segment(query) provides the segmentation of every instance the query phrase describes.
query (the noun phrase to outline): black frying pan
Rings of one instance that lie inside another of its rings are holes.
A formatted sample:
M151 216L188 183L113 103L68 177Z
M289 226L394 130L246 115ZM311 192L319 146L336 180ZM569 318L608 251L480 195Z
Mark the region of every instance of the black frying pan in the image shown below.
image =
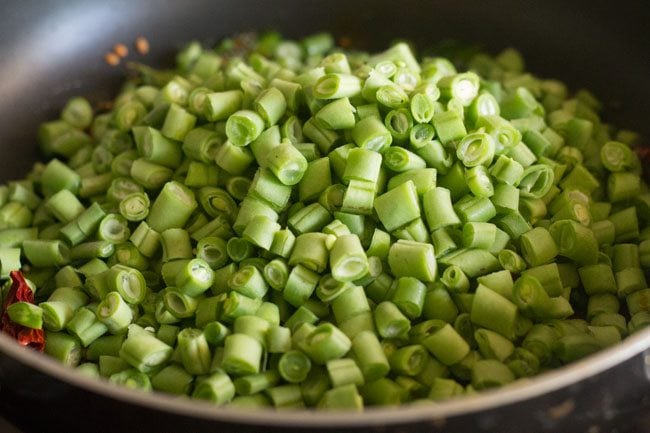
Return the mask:
M101 57L116 42L130 43L140 34L150 39L152 51L145 60L155 65L169 64L172 52L190 39L212 42L237 31L276 28L291 36L301 36L321 29L348 36L361 48L380 48L394 37L412 38L421 48L446 37L476 43L491 51L514 45L525 54L530 71L592 89L607 105L607 118L617 125L635 129L650 138L650 66L646 28L650 13L641 1L463 1L430 1L330 0L326 1L194 0L53 0L47 1L3 0L0 11L0 179L20 178L36 158L35 133L38 122L55 117L66 99L80 93L95 102L112 98L124 70L107 66ZM132 392L79 376L45 357L21 349L0 334L0 414L25 431L188 431L268 432L273 431L412 431L579 432L650 431L650 330L633 336L618 346L567 367L499 391L437 405L373 410L360 414L245 412L213 408L206 404Z

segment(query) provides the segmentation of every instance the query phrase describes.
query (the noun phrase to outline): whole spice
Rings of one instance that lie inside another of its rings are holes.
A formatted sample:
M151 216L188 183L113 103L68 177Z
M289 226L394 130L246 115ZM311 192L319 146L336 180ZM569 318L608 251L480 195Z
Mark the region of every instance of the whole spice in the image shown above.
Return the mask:
M3 332L16 339L20 345L29 347L39 351L44 351L45 341L43 329L32 329L12 322L7 311L8 307L13 304L19 302L25 302L34 303L34 294L20 271L12 271L10 274L12 284L2 306L2 313L0 325Z

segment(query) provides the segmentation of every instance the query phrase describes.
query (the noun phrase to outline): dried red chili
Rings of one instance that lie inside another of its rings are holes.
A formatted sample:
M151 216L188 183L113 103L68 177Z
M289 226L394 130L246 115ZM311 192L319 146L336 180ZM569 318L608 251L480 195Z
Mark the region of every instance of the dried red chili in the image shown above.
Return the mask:
M641 163L644 168L644 174L646 181L650 182L650 146L639 146L635 148L635 149L638 156L641 161Z
M42 329L32 329L15 323L11 321L7 312L8 306L17 302L25 302L34 303L34 296L33 292L26 282L20 271L11 271L10 276L12 280L12 285L2 305L2 315L0 319L0 327L3 332L16 339L20 345L32 348L39 351L43 351L45 344L44 333Z

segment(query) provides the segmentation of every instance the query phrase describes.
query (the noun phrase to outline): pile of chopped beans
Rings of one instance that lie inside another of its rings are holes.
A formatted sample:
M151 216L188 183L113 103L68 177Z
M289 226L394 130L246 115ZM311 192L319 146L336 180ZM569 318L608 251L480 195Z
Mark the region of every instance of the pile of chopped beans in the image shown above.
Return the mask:
M640 136L600 121L601 103L588 91L569 92L563 83L526 74L520 53L510 48L493 57L478 53L461 67L442 57L416 58L411 47L402 41L375 55L336 46L330 34L316 34L295 42L271 33L225 40L214 50L192 41L178 53L175 69L159 70L136 63L137 76L125 84L108 111L98 112L81 96L68 101L57 120L42 124L38 137L48 162L36 163L26 178L0 186L0 275L14 280L3 288L3 329L24 343L44 352L83 374L135 389L177 394L228 406L362 410L363 406L394 405L423 400L442 400L500 386L561 366L605 348L650 324L650 193L635 149Z

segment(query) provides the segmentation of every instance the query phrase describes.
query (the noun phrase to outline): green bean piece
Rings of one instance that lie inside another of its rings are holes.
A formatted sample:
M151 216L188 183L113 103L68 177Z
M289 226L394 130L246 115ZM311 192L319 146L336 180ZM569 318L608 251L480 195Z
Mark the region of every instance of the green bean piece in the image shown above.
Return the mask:
M617 288L615 276L611 267L606 264L595 264L581 267L578 271L582 285L588 295L607 293L617 294Z
M208 401L216 405L222 405L232 400L235 394L235 387L232 381L228 375L220 371L219 371L203 378L196 383L191 397Z
M348 385L361 385L365 382L361 371L355 362L355 361L349 358L343 358L341 359L334 359L327 362L326 367L330 380L334 388Z
M285 285L282 291L282 296L287 302L295 307L299 307L311 296L315 289L319 279L319 275L313 271L312 271L301 265L297 265L290 272Z
M508 212L496 218L495 223L497 227L508 234L510 238L515 240L525 233L531 230L533 228L527 220L518 212Z
M464 391L462 386L455 381L451 379L439 378L434 378L428 395L428 399L436 401L441 400L447 399L451 398L455 396L462 395Z
M260 168L255 175L251 184L249 192L252 196L267 203L273 210L280 211L287 205L291 192L291 188L280 182L270 170L265 168Z
M108 355L104 355L99 357L98 363L99 367L99 373L101 377L108 378L113 375L130 369L130 365L124 360L117 356Z
M215 155L215 161L220 168L232 175L240 175L249 167L254 160L252 152L246 147L237 146L228 141L227 141L217 148Z
M11 271L16 270L21 268L21 248L0 248L0 277L4 278L8 278Z
M345 282L354 281L364 276L368 271L368 260L358 237L353 234L339 236L333 244L329 256L330 267L332 271L332 276L338 281Z
M94 203L73 220L61 228L61 235L73 246L78 244L93 234L98 227L101 227L101 222L106 214L102 208L96 203Z
M467 133L466 129L460 116L454 111L447 111L434 114L432 121L436 131L437 136L444 146L451 142L463 138Z
M143 158L139 158L134 160L131 166L130 175L133 179L135 181L147 190L156 190L162 187L166 182L170 180L173 174L172 170L166 167L149 161Z
M288 264L292 266L299 264L304 266L309 269L316 272L322 273L327 266L330 253L330 249L334 244L336 240L333 236L322 233L304 233L299 235L296 239L293 250L289 259Z
M486 359L495 359L503 362L512 355L515 349L514 344L509 340L497 333L486 329L479 329L475 331L474 337L482 356Z
M75 97L68 101L62 110L61 114L61 118L69 124L80 129L85 129L90 125L93 119L93 110L91 105L88 100L82 97Z
M242 395L254 395L275 386L279 383L280 377L277 371L273 370L268 370L265 372L236 378L233 382L237 394Z
M571 220L561 220L554 223L549 227L549 231L559 249L559 255L569 258L580 264L586 265L596 263L597 259L598 244L592 231L576 222Z
M519 190L514 186L506 184L499 184L495 186L493 197L490 198L498 214L505 214L518 212L519 206Z
M349 338L333 325L328 323L322 323L307 334L304 340L298 341L298 347L302 350L317 364L324 364L333 359L337 359L342 357L351 349L351 342Z
M132 233L129 239L132 243L143 256L150 258L155 254L159 247L160 233L153 229L143 220Z
M412 96L410 103L410 110L413 117L417 122L421 124L425 124L429 122L432 118L435 111L432 98L424 93L419 93Z
M447 366L455 364L466 356L469 352L470 348L466 341L461 337L451 325L440 320L428 320L411 329L411 339L421 344L435 357L441 362Z
M599 341L590 333L574 333L562 336L556 341L553 350L555 355L564 362L568 362L583 358L595 352L601 348Z
M305 380L311 368L311 360L303 353L297 350L292 350L282 354L278 363L278 370L281 377L289 383L299 383Z
M97 318L95 312L86 307L79 308L66 326L66 330L76 336L84 347L87 347L107 332L108 327Z
M151 382L153 389L179 395L188 395L191 389L194 380L193 376L186 371L183 367L173 364L172 364L165 367L154 375L151 379Z
M183 142L182 149L185 155L198 161L209 163L213 161L216 155L217 149L223 142L222 138L215 131L205 128L195 128L186 135Z
M474 366L472 373L472 386L478 390L502 386L514 381L515 377L508 367L502 363L496 360L478 360Z
M372 313L369 311L363 311L358 314L346 318L338 324L341 331L347 336L352 339L358 334L363 331L376 332L375 326Z
M222 364L223 369L229 373L240 375L251 374L257 374L260 370L260 363L262 355L262 345L256 339L244 334L231 334L225 338L225 347Z
M98 338L88 346L86 356L88 360L94 362L98 361L101 356L118 356L122 344L125 339L125 335L105 335Z
M253 266L242 266L229 280L229 284L232 289L246 296L253 298L262 298L268 290L268 287L261 272Z
M637 238L639 234L639 223L635 207L629 207L612 214L608 218L608 220L613 223L616 235L616 239L615 240L617 243L626 242Z
M118 334L126 332L127 328L131 323L133 319L133 312L118 292L109 292L104 298L97 307L97 316L100 321L106 325L109 331L113 334Z
M390 247L388 258L389 267L394 276L399 277L414 277L422 281L427 282L434 281L437 275L437 268L433 246L429 244L413 241L403 240L399 240Z
M547 364L551 359L553 355L553 348L558 336L557 332L549 326L544 324L536 324L528 332L522 343L522 347L532 353L539 358L541 366Z
M67 264L70 260L70 252L67 246L60 241L50 240L25 240L23 243L23 252L28 260L36 267L61 266Z
M64 365L70 367L74 367L78 365L81 359L82 354L81 353L82 349L76 337L60 332L55 332L47 331L45 334L45 340L46 342L44 352L60 361Z
M194 210L198 205L194 197L193 192L183 185L174 181L165 184L156 199L151 206L149 213L146 219L148 225L153 229L160 232L170 228L178 228L183 227L188 220Z
M334 130L325 128L322 126L312 117L305 122L302 127L302 133L304 137L314 143L319 152L324 154L329 152L341 143L343 137L339 133ZM312 107L315 114L323 107L324 103L316 100L312 99L313 106ZM306 95L311 95L310 89L307 89Z
M357 122L352 130L351 134L354 142L361 148L376 151L380 153L384 152L391 144L393 139L389 130L384 126L383 122L372 115L371 117L367 117Z
M108 241L101 240L97 241L93 241L87 242L77 245L70 250L70 259L74 261L86 259L87 260L94 258L109 258L114 252L114 244Z
M233 114L242 106L243 94L240 90L229 90L227 91L210 93L206 95L205 109L205 113L207 120L212 121L226 120L229 116Z
M318 316L309 309L302 305L283 323L292 331L297 330L302 324L306 323L312 325L318 321Z
M563 177L559 184L563 189L578 189L591 194L600 184L596 178L590 173L588 169L581 164L576 164L569 174Z
M68 190L73 193L77 193L79 189L81 178L76 172L57 159L52 159L46 166L41 175L41 180L44 197L49 197L62 190Z
M83 375L87 377L96 378L100 378L99 367L97 364L90 362L87 362L79 364L78 366L74 369Z
M395 286L392 292L391 300L405 315L411 319L414 319L421 316L426 294L426 286L421 282L415 278L411 277L401 277L396 279Z
M450 291L463 293L469 291L470 284L469 280L462 270L462 269L457 266L452 265L445 269L441 277L441 281L445 286Z
M643 311L650 311L650 289L642 289L632 293L627 296L626 301L630 314L633 315Z
M453 265L458 266L467 276L471 278L483 275L495 271L499 268L499 262L489 251L478 249L467 249L463 248L455 251L438 260L445 266Z
M291 329L284 326L271 326L266 335L266 347L269 353L285 353L291 350L292 343L291 336Z
M442 227L458 225L462 223L452 207L452 203L449 190L441 187L436 187L425 193L423 197L423 205L425 214L429 228L433 231Z
M318 198L324 190L332 184L330 170L330 164L329 159L325 157L309 162L306 170L299 184L298 192L300 201L305 202L309 202Z
M149 260L129 241L116 245L114 253L111 259L118 263L144 271L149 267Z
M137 127L133 129L136 137L136 142L140 155L149 161L170 168L176 168L181 164L182 156L182 150L178 143L171 139L166 137L160 132L153 128L147 127Z
M412 221L420 216L420 212L419 201L415 185L411 180L377 197L374 202L374 207L381 222L388 231L392 231ZM393 203L401 203L400 207L396 209Z
M40 329L43 325L43 311L41 307L28 302L19 301L12 304L7 307L6 311L11 321L19 325L33 329Z
M436 169L439 174L447 174L454 162L454 156L448 152L439 141L435 140L423 141L426 139L422 138L423 142L414 141L418 138L411 137L411 146L416 154L425 160L428 166ZM416 125L412 130L412 136L414 131L417 131L421 125Z
M630 334L634 333L646 328L650 325L650 315L646 312L641 312L632 316L628 324L628 329Z
M524 234L520 237L521 250L524 258L531 266L538 266L553 260L559 252L554 240L549 231L541 227L537 227Z
M338 324L342 324L356 316L362 315L370 312L370 306L366 298L365 292L361 286L351 286L334 299L331 304L335 319Z
M271 388L266 391L267 394L276 408L301 408L305 406L302 400L301 390L300 386L293 384L288 385L282 385Z
M514 329L517 318L517 306L504 297L484 286L479 286L473 299L471 313L471 318L472 322L478 325L497 332L509 339L514 339Z
M490 200L486 197L476 197L468 195L455 202L454 209L459 218L464 222L486 222L492 219L496 214L496 209Z
M72 221L83 213L85 209L83 205L71 191L64 189L53 194L47 201L45 205L47 210L53 214L61 223L68 223Z
M355 124L354 109L347 97L342 97L344 98L337 99L325 105L313 116L318 125L324 128L334 130L353 128Z
M361 215L367 215L372 213L374 201L377 191L377 185L371 182L360 180L350 180L348 187L345 191L342 202L340 207L341 211Z
M295 236L290 229L284 229L275 233L274 236L273 241L269 250L271 252L280 256L284 258L288 258L293 247L295 242Z
M523 348L517 346L511 356L506 360L506 364L508 367L514 374L517 378L533 376L539 372L540 364L539 359L534 354Z
M362 331L355 336L352 340L352 350L355 356L365 380L369 382L376 380L386 375L390 368L389 362L381 347L380 343L375 334L370 331Z
M210 288L214 280L214 273L207 262L200 259L196 258L183 262L175 275L173 276L175 285L181 292L189 296L195 297L203 293Z
M174 103L173 102L170 106L161 129L162 134L167 137L179 141L183 141L188 132L192 130L196 122L196 116L189 113L182 107Z
M323 76L315 82L313 90L315 97L319 99L337 99L347 97L352 97L361 92L361 82L356 76L345 74L330 73Z
M399 348L391 354L389 359L392 371L401 374L409 376L416 376L422 371L427 361L428 355L426 349L420 345L410 345Z
M458 315L458 309L448 291L441 284L437 284L432 288L427 290L424 300L422 315L428 319L437 319L452 323Z
M265 161L264 166L268 167L282 184L290 186L299 183L308 167L308 163L304 156L291 144L284 142L270 149Z
M148 195L144 192L136 192L128 195L121 200L119 204L120 214L129 221L141 221L145 219L149 212L150 203Z
M38 227L27 227L23 228L9 228L0 230L0 248L15 248L20 247L25 240L33 240L38 238Z
M603 165L611 172L622 172L633 168L636 164L636 157L628 145L627 144L615 141L608 141L600 148L600 159Z
M178 349L180 352L181 360L184 368L188 373L198 375L209 373L211 361L211 355L206 338L200 330L192 328L184 328L178 335Z
M230 142L237 146L245 146L257 138L264 129L264 119L256 112L248 110L241 110L231 114L228 118L226 125L226 134ZM273 115L273 118L280 117L276 115Z
M490 165L495 153L496 146L492 137L485 133L474 133L465 136L458 145L456 154L459 160L467 167L475 167L479 165Z

